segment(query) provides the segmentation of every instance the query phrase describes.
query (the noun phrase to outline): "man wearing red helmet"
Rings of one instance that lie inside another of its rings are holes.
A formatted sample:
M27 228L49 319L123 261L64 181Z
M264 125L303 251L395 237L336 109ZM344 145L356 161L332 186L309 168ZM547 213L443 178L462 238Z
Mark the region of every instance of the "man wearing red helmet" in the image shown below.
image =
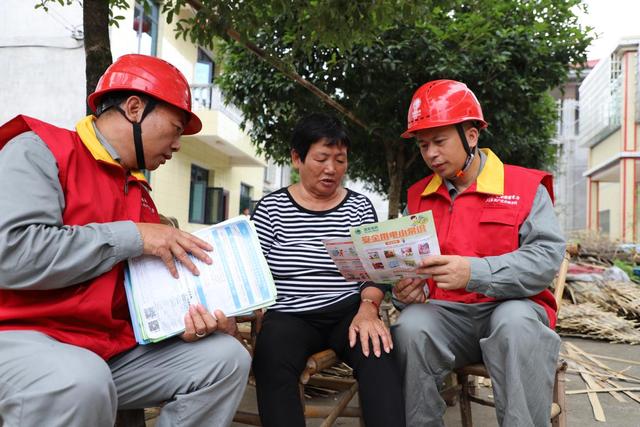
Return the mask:
M220 332L232 332L236 323L217 310L214 316L202 306L191 307L185 317L185 332L181 337L146 346L136 346L123 285L124 260L144 254L159 256L176 277L176 257L195 275L198 271L188 254L210 264L209 245L192 235L161 224L141 169L155 170L180 148L180 136L197 133L203 125L191 109L190 88L183 74L162 59L141 55L124 55L108 68L87 101L97 115L83 118L72 132L26 116L18 116L0 127L0 349L0 423L15 426L113 426L117 408L128 409L164 405L157 425L218 426L230 424L244 389L250 364L249 354L234 337Z
M504 164L488 149L478 149L479 132L487 126L475 95L462 83L450 80L435 80L424 85L415 92L408 114L408 129L401 137L415 138L424 161L434 173L408 188L408 214L429 210L433 212L442 255L423 258L416 271L432 276L427 281L407 279L398 282L393 291L394 303L403 310L392 330L399 360L404 373L407 426L442 426L445 405L438 391L446 375L454 369L472 363L484 362L491 376L498 420L501 426L541 426L549 423L554 374L561 340L553 330L556 319L556 305L552 294L546 289L559 268L565 248L565 242L553 210L551 176L545 172Z

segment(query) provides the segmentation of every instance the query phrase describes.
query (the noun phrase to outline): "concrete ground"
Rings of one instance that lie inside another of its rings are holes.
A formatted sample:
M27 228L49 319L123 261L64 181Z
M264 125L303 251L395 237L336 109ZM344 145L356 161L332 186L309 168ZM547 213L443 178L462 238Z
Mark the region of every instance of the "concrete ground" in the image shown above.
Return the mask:
M640 403L627 398L625 403L619 402L608 393L598 393L598 397L603 409L607 421L603 422L596 421L587 394L567 395L568 426L591 427L607 426L618 427L640 427ZM640 346L634 346L622 344L612 344L605 342L564 337L563 341L572 343L587 353L618 358L638 362L635 364L599 359L612 369L622 371L626 375L640 378ZM475 426L496 426L497 422L493 408L485 407L472 403L473 422ZM567 376L566 390L579 390L587 388L584 381L576 374L570 372ZM254 387L248 387L240 409L247 411L256 411ZM445 426L460 426L459 405L448 408L445 418ZM359 427L359 423L356 419L339 418L334 425L344 427ZM635 384L619 382L622 386L639 388L636 394L640 397L640 384ZM307 427L315 427L320 425L320 420L311 420L307 423ZM481 387L481 393L490 393L489 388ZM246 424L232 423L232 427L242 427ZM358 400L354 399L350 404L355 405ZM318 399L321 404L323 399Z

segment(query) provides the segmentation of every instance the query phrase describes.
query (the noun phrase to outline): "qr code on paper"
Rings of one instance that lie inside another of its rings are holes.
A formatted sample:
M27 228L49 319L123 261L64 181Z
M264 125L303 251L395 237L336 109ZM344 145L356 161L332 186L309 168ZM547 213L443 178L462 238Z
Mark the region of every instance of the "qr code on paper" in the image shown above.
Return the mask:
M150 332L156 332L160 329L159 322L156 320L155 320L148 323L148 327Z
M144 310L144 314L146 319L150 319L158 317L157 316L156 309L153 307L146 307Z

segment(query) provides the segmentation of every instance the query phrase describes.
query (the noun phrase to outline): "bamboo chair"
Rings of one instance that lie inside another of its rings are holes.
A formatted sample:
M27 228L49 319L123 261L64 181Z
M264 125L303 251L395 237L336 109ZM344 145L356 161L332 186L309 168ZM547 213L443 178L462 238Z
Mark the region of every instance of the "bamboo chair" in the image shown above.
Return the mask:
M443 391L449 396L459 394L461 421L463 427L472 427L471 401L482 405L496 407L492 400L477 396L475 382L471 377L491 378L484 364L479 363L465 366L454 371L457 382ZM559 360L556 370L551 411L551 426L556 427L566 427L567 421L565 390L565 375L567 368L567 363L563 360ZM559 312L569 264L570 255L577 252L577 248L568 247L556 280L554 295Z
M335 352L331 348L313 354L307 359L306 366L299 378L299 390L301 401L304 406L304 413L305 419L324 419L319 427L328 427L333 426L338 417L345 417L358 418L360 426L364 427L364 423L361 417L360 407L347 407L358 391L357 381L353 378L339 378L320 375L321 371L332 367L340 362ZM307 400L303 389L307 384L334 391L336 395L331 405L326 405L312 403ZM255 426L262 426L258 414L238 410L233 421ZM252 322L251 331L251 343L255 345L255 337L260 328L261 317Z

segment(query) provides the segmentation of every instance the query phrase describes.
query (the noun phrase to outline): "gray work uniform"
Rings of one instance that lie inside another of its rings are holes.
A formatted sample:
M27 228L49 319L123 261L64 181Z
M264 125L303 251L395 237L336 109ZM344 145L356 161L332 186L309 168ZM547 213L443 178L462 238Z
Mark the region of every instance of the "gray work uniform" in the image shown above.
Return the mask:
M396 324L392 326L395 352L403 373L408 426L443 426L443 415L447 407L439 394L444 379L453 369L472 363L484 362L491 377L498 421L501 426L541 426L549 424L554 375L561 342L559 336L549 328L547 315L543 307L527 298L546 289L557 271L565 250L565 243L547 190L540 184L531 211L519 231L519 249L505 255L480 258L469 257L472 275L465 290L496 298L501 301L472 304L430 299L426 304L412 304L406 307L395 300L397 307L403 309ZM444 180L455 204L455 186Z
M0 425L7 427L20 426L58 426L62 427L113 426L117 408L128 409L164 405L156 426L224 426L230 424L244 390L250 366L250 355L235 338L218 332L191 344L174 337L161 343L137 347L114 357L106 362L90 350L60 342L40 332L27 330L0 331ZM142 254L142 240L134 223L130 221L74 226L63 225L62 218L65 202L54 157L42 140L33 132L26 132L13 139L0 152L0 288L16 290L35 290L43 292L80 283L108 271L121 261ZM98 133L98 137L115 159L115 152Z

